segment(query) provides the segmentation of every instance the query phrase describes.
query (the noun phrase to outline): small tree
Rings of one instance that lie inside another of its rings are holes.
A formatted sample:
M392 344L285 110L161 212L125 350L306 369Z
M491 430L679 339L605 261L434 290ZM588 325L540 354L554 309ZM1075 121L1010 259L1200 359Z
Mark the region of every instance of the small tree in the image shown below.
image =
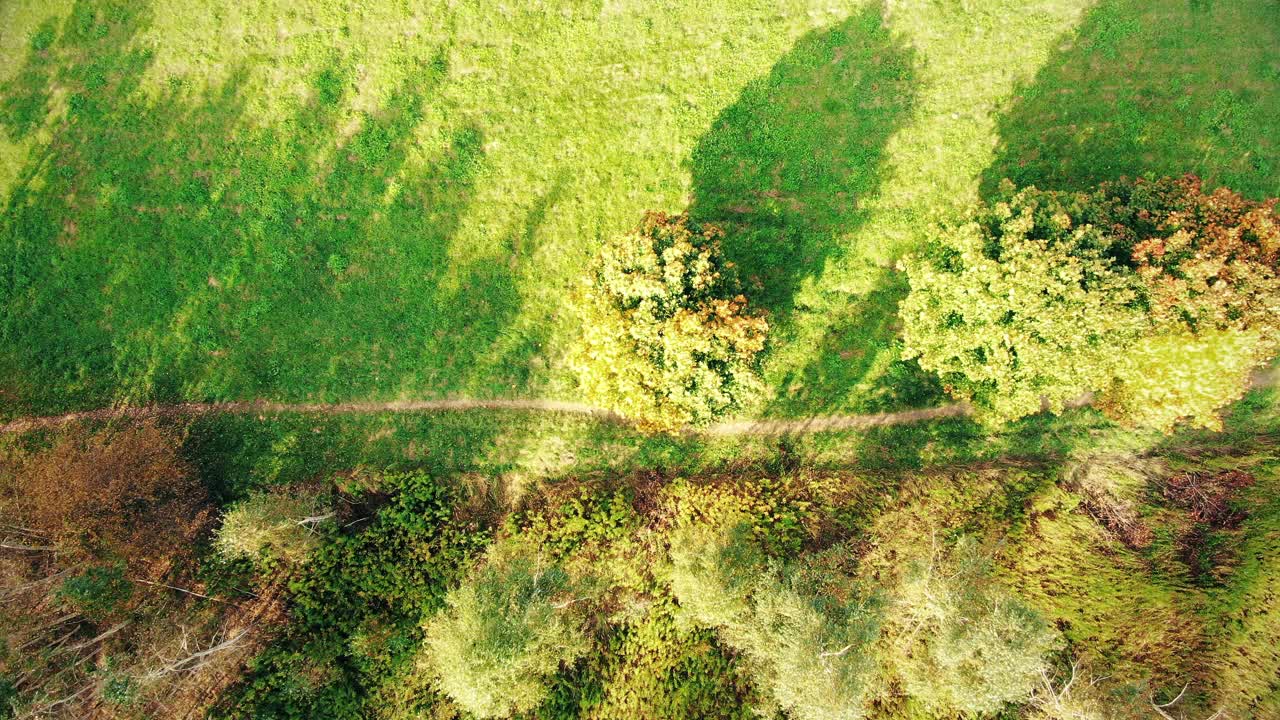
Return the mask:
M831 598L814 596L792 584L792 573L769 562L750 537L749 524L717 526L691 526L678 529L671 537L671 588L679 604L697 624L718 630L723 641L743 654L759 687L792 717L802 720L836 720L862 717L868 678L874 665L867 649L877 633L879 619L868 604L839 602Z
M1205 195L1197 178L1124 181L1104 184L1091 193L1044 192L1031 187L1017 192L1006 182L1002 196L907 263L912 289L902 308L907 354L939 374L950 394L974 403L983 419L997 424L1035 413L1046 403L1054 412L1085 392L1097 392L1101 410L1123 423L1169 429L1182 418L1202 427L1220 426L1217 410L1244 394L1251 371L1275 356L1280 328L1280 283L1276 271L1280 234L1274 203L1251 203L1224 189Z
M1058 637L1038 614L992 583L990 563L971 538L965 538L948 554L938 554L926 568L919 569L906 584L900 599L898 668L907 693L933 711L973 716L997 712L1007 704L1024 701L1039 687L1047 667L1047 656L1057 647Z
M588 649L587 639L566 611L571 602L560 598L569 590L569 577L557 567L545 567L530 557L492 558L472 579L447 595L445 609L427 624L427 662L441 689L464 710L482 718L505 717L535 708L546 697L548 680L563 665L569 664Z
M698 625L711 628L736 626L744 623L751 612L749 599L767 564L765 556L750 538L749 526L742 524L719 527L700 523L684 525L673 531L670 540L670 580L672 591L684 610Z
M322 494L312 490L295 488L279 488L266 492L254 493L228 510L217 533L215 544L220 553L231 558L245 558L269 565L280 562L292 565L304 564L320 543L320 527L335 516Z
M654 429L668 430L707 423L737 408L759 385L754 363L764 344L768 326L764 319L748 310L729 263L721 256L719 229L694 223L686 216L649 213L638 229L605 244L582 304L584 338L569 359L588 397Z

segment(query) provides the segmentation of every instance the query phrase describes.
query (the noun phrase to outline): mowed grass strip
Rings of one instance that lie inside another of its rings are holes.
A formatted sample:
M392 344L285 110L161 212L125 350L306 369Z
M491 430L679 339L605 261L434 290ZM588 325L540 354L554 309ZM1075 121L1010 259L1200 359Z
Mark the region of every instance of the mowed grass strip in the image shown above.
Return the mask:
M982 3L761 1L497 3L367 4L339 11L322 3L186 4L23 0L0 9L7 28L0 37L0 304L0 411L8 415L157 400L340 401L450 396L573 398L575 385L560 360L577 333L571 298L601 238L633 225L645 209L691 210L730 229L727 246L776 328L765 366L771 393L751 413L783 417L921 406L940 399L936 385L899 357L895 311L906 286L894 262L974 199L994 173L1049 185L1090 182L1124 172L1197 170L1253 195L1275 193L1274 105L1280 74L1263 48L1275 46L1265 0L1213 4L997 0ZM1145 123L1080 130L1114 120L1114 84L1142 110ZM1149 151L1131 156L1089 144L1126 131ZM1073 87L1074 135L1054 134L1065 117L1047 99Z

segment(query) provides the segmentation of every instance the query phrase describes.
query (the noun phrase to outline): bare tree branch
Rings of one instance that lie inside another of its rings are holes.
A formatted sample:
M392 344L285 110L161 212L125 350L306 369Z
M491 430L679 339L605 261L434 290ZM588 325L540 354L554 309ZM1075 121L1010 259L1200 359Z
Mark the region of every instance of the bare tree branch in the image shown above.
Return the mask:
M839 657L844 655L856 645L853 642L836 651L831 651L820 653L817 657L821 659L832 657Z
M90 647L114 635L126 627L130 625L130 621L122 621L91 639L75 645L71 646L68 650L73 652Z
M35 552L54 552L58 549L53 546L33 546L4 542L0 542L0 548L13 550Z
M1163 709L1171 706L1177 703L1185 694L1190 684L1186 683L1178 695L1172 700L1164 704L1156 705L1152 699L1152 703L1155 707Z
M170 585L163 583L145 580L137 578L127 578L132 582L166 588L197 597L237 607L239 607L238 604L217 598L179 587ZM257 595L252 596L257 597Z
M195 672L204 666L211 660L211 656L227 651L236 647L252 628L250 624L234 636L205 649L191 654L180 659L169 661L162 667L149 673L148 676L153 679L180 672ZM185 648L185 638L183 644Z

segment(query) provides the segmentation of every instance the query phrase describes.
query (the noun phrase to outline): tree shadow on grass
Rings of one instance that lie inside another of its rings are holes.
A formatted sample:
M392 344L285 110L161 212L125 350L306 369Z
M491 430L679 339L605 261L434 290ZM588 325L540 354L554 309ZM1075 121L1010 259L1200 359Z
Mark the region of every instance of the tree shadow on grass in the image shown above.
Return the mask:
M998 126L1002 140L997 159L982 177L983 194L989 197L1006 176L1018 184L1053 189L1080 189L1124 175L1198 173L1212 186L1225 185L1256 198L1280 194L1280 53L1280 21L1273 0L1103 0L1031 83L1017 94Z
M839 308L830 315L826 329L808 363L785 374L778 381L779 393L768 406L770 416L799 417L814 414L855 413L877 413L932 406L947 400L935 375L922 370L917 362L901 360L900 323L897 308L909 290L905 274L884 270L877 278L872 291Z
M46 412L125 401L252 398L333 400L375 396L447 394L474 388L473 372L497 344L523 304L512 269L532 250L532 243L514 241L511 263L478 259L455 242L485 164L483 131L471 123L424 127L423 105L449 80L444 51L427 58L372 112L344 111L355 84L355 60L334 51L311 75L308 93L278 100L280 121L245 117L271 59L248 59L218 86L199 91L177 76L158 91L139 92L151 55L131 45L150 17L143 4L101 6L80 0L57 32L48 21L32 38L27 64L2 91L0 123L9 136L37 138L0 215L1 370L12 380L5 412ZM532 235L548 210L537 206L514 235ZM512 361L490 373L518 376L528 368Z
M882 179L884 146L909 116L915 92L912 52L884 26L882 5L873 4L838 25L806 35L767 75L748 84L737 101L720 115L693 153L693 217L720 225L726 232L725 253L739 268L756 303L774 315L773 322L785 321L803 279L821 274L828 260L838 258L844 239L867 219L861 201L877 192Z

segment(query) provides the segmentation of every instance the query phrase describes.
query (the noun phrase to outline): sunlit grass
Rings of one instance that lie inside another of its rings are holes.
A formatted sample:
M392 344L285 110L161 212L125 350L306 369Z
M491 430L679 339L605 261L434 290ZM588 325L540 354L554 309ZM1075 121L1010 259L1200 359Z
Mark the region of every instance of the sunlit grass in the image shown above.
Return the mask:
M78 1L6 3L0 11L2 278L4 313L0 411L9 414L163 399L359 399L445 396L576 396L561 357L578 334L570 297L601 238L634 224L645 209L692 210L731 229L726 243L776 330L764 363L770 392L749 412L782 416L890 409L938 402L937 384L899 357L895 306L907 289L895 262L970 203L996 175L1047 185L1087 183L1126 172L1195 170L1256 196L1277 192L1275 60L1266 2L1208 3L1063 0L969 2L631 2L364 4L343 11L320 2L223 5Z

